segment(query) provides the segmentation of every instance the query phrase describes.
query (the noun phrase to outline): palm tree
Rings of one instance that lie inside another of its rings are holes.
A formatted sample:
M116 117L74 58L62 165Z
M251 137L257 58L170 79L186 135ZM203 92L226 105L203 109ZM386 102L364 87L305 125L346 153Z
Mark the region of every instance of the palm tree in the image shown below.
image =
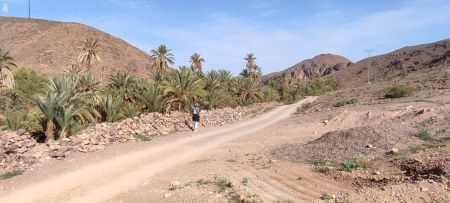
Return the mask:
M14 78L12 74L11 69L13 67L17 67L17 65L14 59L10 56L9 52L2 52L1 48L0 50L0 78L1 76L0 83L0 87L9 89L14 88L15 84L14 82Z
M158 73L159 72L165 72L169 70L171 64L172 65L173 65L175 60L174 56L171 52L172 50L168 48L164 45L160 45L160 46L151 50L151 57L150 64L151 66L156 68Z
M98 54L100 51L100 47L99 40L95 38L90 37L83 41L83 45L82 52L79 56L78 59L78 63L82 64L86 64L87 70L90 70L92 64L101 62L101 59Z
M240 72L239 76L240 75L247 78L248 76L249 78L251 74L249 70L250 69L244 69Z
M163 104L163 100L162 96L161 89L158 83L148 83L143 85L139 88L139 92L138 97L140 100L144 105L144 109L150 112L161 112L162 110Z
M249 68L249 72L250 71L255 68L255 64L254 62L256 59L255 55L253 53L249 53L244 59L247 61L246 66L248 70Z
M251 74L251 75L254 79L259 80L261 78L262 74L262 70L259 65L255 65L253 70L252 70L250 74Z
M232 77L232 75L231 71L223 69L219 69L221 70L218 70L219 77L222 84L223 83L228 84L230 81Z
M199 53L194 53L194 54L190 56L191 67L192 71L197 73L198 72L202 72L202 65L204 64L202 64L205 60L203 59Z
M122 97L123 100L130 102L135 102L137 83L138 79L136 77L125 72L120 72L115 75L110 76L109 90L115 95Z
M171 107L176 107L179 111L186 110L202 97L206 94L203 89L204 85L202 80L197 74L193 73L191 69L187 68L186 66L182 66L177 70L169 74L162 83L162 91L165 98L166 106L166 112L168 112Z
M67 136L72 128L80 124L88 122L95 122L100 115L93 107L90 94L86 92L81 92L78 88L79 81L72 78L66 75L61 75L60 77L50 80L49 91L44 94L38 94L35 99L36 104L43 115L42 119L41 119L47 140L52 140L56 139L57 132L62 139Z
M262 101L264 99L264 95L261 88L261 84L253 78L238 77L234 80L232 89L240 102L241 100L241 104L245 104L244 105Z
M119 109L123 102L122 98L118 96L113 96L109 94L110 95L105 96L102 98L101 109L103 115L104 121L109 122L115 122L121 119L124 116L120 113Z

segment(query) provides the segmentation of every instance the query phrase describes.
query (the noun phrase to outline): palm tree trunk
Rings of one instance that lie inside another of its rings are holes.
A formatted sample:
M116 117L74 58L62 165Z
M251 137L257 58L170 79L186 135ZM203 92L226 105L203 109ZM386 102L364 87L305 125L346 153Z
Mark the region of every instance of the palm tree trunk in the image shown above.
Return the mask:
M89 57L86 61L87 63L87 68L89 72L91 68L91 62Z
M55 131L54 133L55 126L52 120L48 120L46 124L45 137L46 135L46 141L53 140L55 140Z

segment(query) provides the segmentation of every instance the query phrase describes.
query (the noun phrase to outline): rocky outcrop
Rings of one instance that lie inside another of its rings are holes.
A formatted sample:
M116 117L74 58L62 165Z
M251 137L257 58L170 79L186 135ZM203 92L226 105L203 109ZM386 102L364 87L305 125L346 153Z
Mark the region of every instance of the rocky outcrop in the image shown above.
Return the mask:
M347 67L353 63L346 58L341 56L330 54L321 54L311 59L307 59L287 69L280 72L273 73L263 76L263 81L269 81L278 77L285 71L291 77L295 79L300 79L306 81L325 76L329 75L337 71L343 70Z
M91 126L75 136L45 143L38 143L24 130L19 130L15 132L4 131L0 133L0 174L2 174L20 169L26 169L43 159L52 158L60 159L65 158L67 154L80 152L85 153L102 150L108 145L115 143L119 143L133 141L141 141L149 139L152 137L166 135L171 133L190 130L192 125L190 113L181 112L173 112L169 114L152 113L144 114L133 118L129 118L117 123L101 123ZM243 120L256 116L266 111L267 109L276 105L276 103L265 103L261 104L256 104L244 107L218 109L206 111L201 111L201 126L206 127L222 126L226 124Z

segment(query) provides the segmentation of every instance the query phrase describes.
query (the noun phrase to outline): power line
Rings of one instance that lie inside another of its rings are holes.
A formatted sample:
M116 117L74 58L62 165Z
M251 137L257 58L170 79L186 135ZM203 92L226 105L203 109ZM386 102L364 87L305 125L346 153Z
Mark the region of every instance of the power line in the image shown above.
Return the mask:
M370 84L370 63L368 63L367 79L367 83ZM374 50L373 49L369 49L364 51L368 53L368 60L370 60L371 54Z

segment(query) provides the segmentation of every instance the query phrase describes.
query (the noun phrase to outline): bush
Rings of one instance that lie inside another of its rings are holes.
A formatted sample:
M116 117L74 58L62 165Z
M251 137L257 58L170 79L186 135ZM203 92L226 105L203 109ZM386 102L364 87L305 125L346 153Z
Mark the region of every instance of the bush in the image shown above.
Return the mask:
M341 164L343 170L349 172L351 172L355 170L359 167L357 162L353 161L346 161Z
M414 91L415 90L411 87L406 85L401 84L397 84L389 88L384 91L384 97L387 98L398 98L405 97L413 95Z
M416 135L416 137L417 137L422 140L429 140L431 139L430 134L430 130L428 128L424 127L420 127L419 131Z
M45 93L48 89L49 80L45 77L39 75L35 72L32 70L24 68L19 68L14 74L14 78L16 85L16 89L23 93L26 97L31 98L36 94L43 93Z
M14 170L16 171L6 173L1 175L0 176L0 180L4 180L7 179L23 174L23 170Z
M358 160L357 165L360 168L364 169L368 169L372 167L373 166L373 162L371 160L367 159L360 159L362 160Z
M303 104L302 105L302 106L297 108L297 113L301 113L306 111L307 110L311 108L316 104L312 102L308 102Z
M340 107L351 104L355 104L358 103L358 99L356 98L351 98L349 99L345 99L339 100L332 106L336 107Z
M331 196L325 192L323 194L322 192L321 200L330 200L331 198Z

